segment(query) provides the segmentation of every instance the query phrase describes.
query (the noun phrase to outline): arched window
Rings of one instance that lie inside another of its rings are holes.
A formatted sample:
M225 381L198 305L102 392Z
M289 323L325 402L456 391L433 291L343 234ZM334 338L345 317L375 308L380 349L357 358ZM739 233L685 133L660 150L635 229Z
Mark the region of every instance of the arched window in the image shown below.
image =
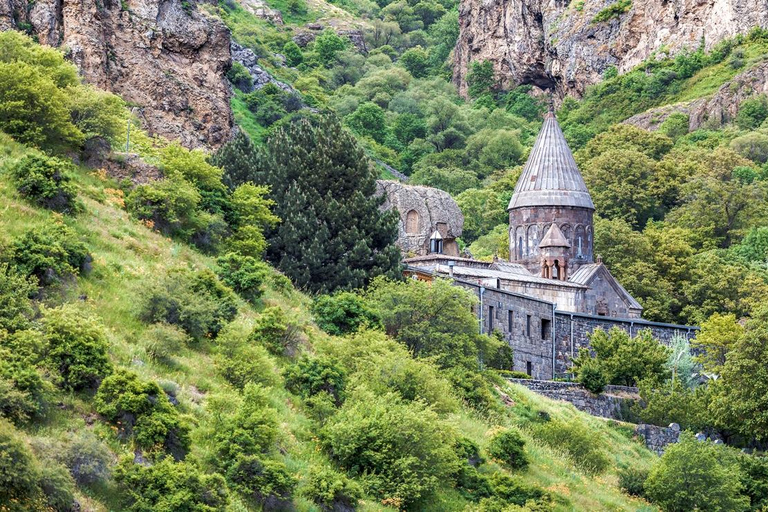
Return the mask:
M554 262L551 268L551 278L554 279L559 280L560 278L560 269L559 262L558 260L554 260Z
M592 250L593 244L592 235L592 231L590 226L586 226L586 245L584 249L584 253L585 257L592 258Z
M419 234L419 213L415 210L411 210L407 212L406 219L406 224L405 229L407 234Z
M575 227L574 249L574 253L577 258L582 258L586 256L586 251L587 251L585 231L583 226L580 225Z
M516 237L517 243L516 258L521 259L525 257L525 232L524 227L518 226L516 229Z

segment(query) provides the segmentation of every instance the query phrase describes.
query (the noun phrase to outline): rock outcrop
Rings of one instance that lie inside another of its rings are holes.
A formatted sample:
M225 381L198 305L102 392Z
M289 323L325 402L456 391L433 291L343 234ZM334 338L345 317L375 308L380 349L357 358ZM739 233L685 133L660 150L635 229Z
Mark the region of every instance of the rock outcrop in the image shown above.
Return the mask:
M0 0L0 29L27 28L44 44L63 48L88 82L121 95L128 102L139 107L139 116L148 132L181 141L187 147L218 147L230 137L233 121L229 105L230 89L224 75L230 64L230 34L221 22L198 11L193 3L186 0L85 0L74 2L55 0Z
M568 95L581 96L587 86L598 81L609 66L614 66L621 72L628 71L657 52L675 53L697 47L703 42L707 50L723 39L748 31L753 26L768 26L768 3L762 0L633 0L628 11L601 22L594 22L595 16L608 6L616 4L612 0L497 0L462 0L460 7L460 34L454 53L454 79L462 94L467 92L466 78L471 62L490 60L504 88L522 84L531 84L542 89L554 89L558 98Z
M689 131L694 131L701 128L715 129L735 119L743 101L757 94L768 94L768 63L762 62L756 66L738 75L728 82L722 85L715 94L709 97L651 109L645 112L631 117L623 122L651 131L656 130L671 114L679 112L689 116Z
M260 89L269 83L273 84L284 91L297 94L299 93L289 85L283 82L277 80L267 71L258 64L258 57L251 49L244 47L233 41L231 43L231 52L233 61L238 62L244 66L249 72L253 81L253 89Z
M406 257L428 255L430 238L436 230L440 234L444 254L455 256L460 255L455 239L462 235L464 218L458 205L448 193L438 189L422 186L409 186L396 181L380 180L377 183L377 193L387 196L381 210L396 210L400 215L399 230L397 244Z

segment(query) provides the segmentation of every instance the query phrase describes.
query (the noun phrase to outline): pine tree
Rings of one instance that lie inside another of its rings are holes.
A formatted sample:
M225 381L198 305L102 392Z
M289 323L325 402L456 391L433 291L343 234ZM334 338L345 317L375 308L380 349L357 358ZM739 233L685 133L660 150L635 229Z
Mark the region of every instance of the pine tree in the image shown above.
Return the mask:
M268 140L265 147L256 149L245 136L239 136L216 155L214 162L224 168L229 187L245 181L271 186L270 198L277 202L273 212L283 221L267 233L268 244L266 258L292 279L297 286L313 292L326 293L341 289L354 289L366 285L371 278L379 275L398 276L400 253L394 242L397 235L396 218L393 213L384 214L378 209L385 198L376 195L376 173L361 148L335 117L324 115L311 120L304 118L296 119L278 129Z

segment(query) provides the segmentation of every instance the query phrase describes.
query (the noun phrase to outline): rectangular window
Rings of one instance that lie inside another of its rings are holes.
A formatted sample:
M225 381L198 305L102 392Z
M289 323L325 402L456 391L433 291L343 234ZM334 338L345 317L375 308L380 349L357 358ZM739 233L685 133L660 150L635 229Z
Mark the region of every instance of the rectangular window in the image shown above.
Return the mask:
M544 341L545 340L549 339L551 334L551 328L550 330L551 325L551 321L547 319L542 319L541 322L541 337Z
M526 318L526 331L525 329L526 336L530 337L531 335L531 315L527 315Z
M526 363L526 372L528 376L532 376L532 362L528 361Z
M508 331L511 332L513 331L514 316L514 312L510 309L508 312Z
M494 307L489 305L488 310L488 334L492 334L493 330L494 311Z

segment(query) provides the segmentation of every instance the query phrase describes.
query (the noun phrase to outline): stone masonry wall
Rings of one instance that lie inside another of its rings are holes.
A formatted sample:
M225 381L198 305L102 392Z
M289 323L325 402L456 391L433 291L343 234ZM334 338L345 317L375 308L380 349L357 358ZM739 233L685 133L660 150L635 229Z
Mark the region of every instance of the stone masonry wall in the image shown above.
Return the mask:
M594 416L622 420L627 420L623 417L622 410L627 408L630 402L639 399L636 388L632 388L621 386L607 386L602 394L595 395L586 390L583 386L577 383L522 379L508 379L550 399L565 401L572 404L578 409Z
M635 429L635 433L639 436L643 438L647 448L659 455L663 453L667 445L678 442L680 431L680 426L674 423L667 427L663 427L647 424L638 424Z

